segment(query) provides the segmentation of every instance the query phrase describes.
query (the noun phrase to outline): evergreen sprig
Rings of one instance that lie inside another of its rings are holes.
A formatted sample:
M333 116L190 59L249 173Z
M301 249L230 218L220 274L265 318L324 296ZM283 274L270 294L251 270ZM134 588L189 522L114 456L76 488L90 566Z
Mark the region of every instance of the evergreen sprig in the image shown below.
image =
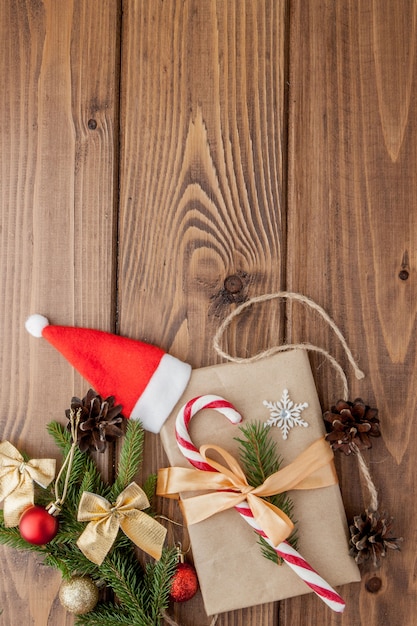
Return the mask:
M239 428L243 436L234 439L240 444L239 451L239 457L249 484L254 487L260 486L270 476L279 470L282 464L282 457L277 453L275 441L269 436L269 428L265 428L264 424L260 422L253 422ZM279 508L291 519L293 515L293 502L285 492L264 498L266 500ZM263 555L277 564L282 564L282 559L263 537L259 536L259 541ZM297 534L295 529L287 540L293 547L297 548Z
M0 543L21 550L36 552L42 556L45 564L60 570L64 579L68 580L75 574L89 576L96 581L103 581L116 596L119 602L100 603L91 613L76 617L76 625L85 626L159 626L164 612L168 606L171 580L177 566L177 549L164 549L160 560L143 568L137 558L132 542L121 531L101 566L97 566L86 558L76 545L76 541L85 528L85 524L77 521L78 506L83 492L90 491L114 502L121 491L125 489L139 471L143 457L144 432L140 423L129 420L120 453L115 482L111 485L106 484L89 453L82 452L76 446L68 481L66 498L59 517L59 533L45 546L32 545L22 538L17 528L5 528L2 510L0 513ZM57 422L51 422L46 428L65 458L69 454L72 444L71 435L67 429ZM55 485L51 484L48 489L35 489L35 502L45 506L55 499ZM145 481L144 490L151 502L155 490L156 476L152 475ZM59 493L62 493L63 477L56 486Z
M147 478L142 486L142 488L146 495L150 504L151 510L153 506L154 495L155 496L157 482L158 476L157 474L150 474Z
M47 552L44 561L45 564L60 570L64 580L69 580L75 571L80 576L89 576L95 580L99 580L99 574L97 570L97 566L86 558L77 548L74 548L74 536L72 536L72 542L61 541L52 543L51 541L46 547Z
M3 510L0 510L0 543L9 547L20 550L29 550L34 552L38 552L42 551L42 547L29 544L22 538L19 532L18 528L14 527L10 528L5 527L4 522Z
M122 491L130 484L142 463L143 457L144 432L139 421L129 420L127 425L122 450L121 449L119 460L116 479L109 493L109 500L113 502Z
M87 614L77 617L77 626L132 626L133 623L129 614L127 613L122 605L108 602L110 603L100 604L92 611Z
M167 608L169 601L169 596L171 585L172 576L174 575L178 562L178 552L176 548L170 550L166 550L163 556L159 561L147 563L145 571L144 584L144 589L141 595L142 601L151 615L154 621L158 621L162 612ZM144 594L145 588L147 590Z

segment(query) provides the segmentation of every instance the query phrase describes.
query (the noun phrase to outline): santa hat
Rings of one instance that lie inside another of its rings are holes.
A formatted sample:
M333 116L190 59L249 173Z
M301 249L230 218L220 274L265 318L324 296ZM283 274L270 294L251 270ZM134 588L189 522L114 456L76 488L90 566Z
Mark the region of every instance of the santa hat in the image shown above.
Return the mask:
M191 366L168 354L156 346L106 332L83 328L50 325L47 318L36 313L28 318L25 325L31 335L47 339L81 374L102 397L114 396L116 404L122 404L124 416L140 421L146 430L158 433L187 386L191 372Z

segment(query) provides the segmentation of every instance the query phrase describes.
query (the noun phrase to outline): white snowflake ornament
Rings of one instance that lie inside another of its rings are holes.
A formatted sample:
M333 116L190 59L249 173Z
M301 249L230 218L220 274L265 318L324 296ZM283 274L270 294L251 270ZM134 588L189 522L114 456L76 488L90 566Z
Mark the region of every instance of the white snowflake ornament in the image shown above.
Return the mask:
M307 402L296 404L290 399L288 389L284 389L281 399L277 402L273 402L263 401L263 404L270 410L270 418L265 422L265 426L276 426L281 429L284 441L288 438L289 431L295 426L309 427L309 423L301 418L301 414L304 409L308 408L308 404Z

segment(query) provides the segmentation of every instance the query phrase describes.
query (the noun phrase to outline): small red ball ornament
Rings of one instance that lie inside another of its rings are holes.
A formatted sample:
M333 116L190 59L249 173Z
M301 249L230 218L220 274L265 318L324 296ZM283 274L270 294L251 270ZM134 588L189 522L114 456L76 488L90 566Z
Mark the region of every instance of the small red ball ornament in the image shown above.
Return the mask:
M40 506L36 505L26 510L20 518L19 529L22 538L29 543L36 545L44 545L53 539L57 534L59 527L58 519L44 508Z
M177 566L176 571L173 577L170 595L171 600L175 602L184 602L191 599L194 596L198 589L198 580L195 568L190 563L180 562Z

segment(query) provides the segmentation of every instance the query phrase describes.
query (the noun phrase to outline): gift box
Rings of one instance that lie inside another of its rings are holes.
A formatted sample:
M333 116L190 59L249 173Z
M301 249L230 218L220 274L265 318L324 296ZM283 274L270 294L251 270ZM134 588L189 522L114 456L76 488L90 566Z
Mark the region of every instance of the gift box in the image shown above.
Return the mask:
M208 394L219 395L231 402L242 415L244 425L252 421L278 424L270 427L270 434L276 443L283 467L290 463L311 444L324 436L325 432L321 410L306 350L295 349L250 363L229 363L193 370L189 384L159 433L171 466L191 467L178 448L175 433L175 423L178 413L186 402L197 396ZM311 589L285 563L279 566L262 555L258 536L233 508L188 527L194 561L198 575L205 608L208 615L229 611L309 593ZM335 586L360 580L359 570L349 554L347 522L338 484L312 490L293 490L288 493L294 505L293 518L296 522L299 552L330 585ZM238 459L239 445L235 438L241 436L239 427L230 423L222 414L213 410L201 410L191 421L189 429L192 441L198 447L205 444L217 444ZM181 494L184 499L191 494Z

